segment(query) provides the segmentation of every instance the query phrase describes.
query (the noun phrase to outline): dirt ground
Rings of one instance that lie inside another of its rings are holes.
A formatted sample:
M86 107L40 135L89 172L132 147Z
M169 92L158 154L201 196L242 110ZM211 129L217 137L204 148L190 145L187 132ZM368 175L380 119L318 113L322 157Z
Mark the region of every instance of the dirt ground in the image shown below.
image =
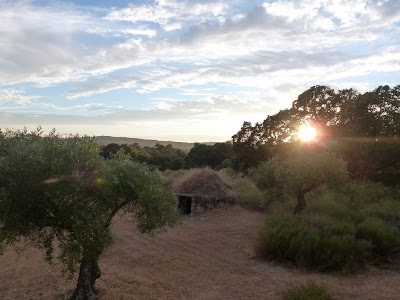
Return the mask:
M184 217L182 224L154 237L139 234L134 231L133 226L126 217L118 217L114 220L113 229L116 235L116 243L103 254L99 264L103 275L97 282L99 300L116 299L279 299L282 290L311 280L325 284L331 293L343 299L400 299L400 271L373 269L356 275L332 274L324 274L299 270L253 258L253 244L256 235L263 223L266 215L238 207L214 209L192 217ZM62 276L59 267L52 268L44 262L42 252L28 247L23 253L17 254L10 248L0 258L0 299L67 299L75 288L76 279L68 279Z

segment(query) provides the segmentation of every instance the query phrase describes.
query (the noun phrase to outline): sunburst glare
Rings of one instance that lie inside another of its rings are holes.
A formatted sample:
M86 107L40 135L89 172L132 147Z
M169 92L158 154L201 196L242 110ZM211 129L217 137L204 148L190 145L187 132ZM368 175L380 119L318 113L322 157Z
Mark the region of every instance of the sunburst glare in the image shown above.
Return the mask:
M298 137L303 141L310 141L315 139L317 133L315 128L314 128L310 126L306 126L306 127L301 128L298 133Z

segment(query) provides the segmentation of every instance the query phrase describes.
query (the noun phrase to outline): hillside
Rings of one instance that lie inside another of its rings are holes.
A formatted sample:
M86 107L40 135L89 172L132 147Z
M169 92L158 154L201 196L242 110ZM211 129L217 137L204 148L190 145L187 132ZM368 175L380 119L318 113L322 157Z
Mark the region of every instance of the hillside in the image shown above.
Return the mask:
M284 266L253 258L252 247L257 234L265 219L265 214L248 210L238 207L227 209L216 209L191 217L185 217L182 224L152 237L135 232L126 215L114 219L112 228L115 235L115 244L102 255L99 263L102 270L102 277L95 283L99 289L98 300L143 299L276 299L280 299L280 292L288 287L311 280L320 283L324 283L331 292L342 299L397 299L400 292L400 273L395 270L374 268L357 274L327 273L311 272ZM9 249L0 257L0 299L66 299L72 292L76 283L76 278L69 280L61 275L59 266L52 268L43 261L44 252L28 247L20 255Z
M167 141L163 141L143 139L135 138L120 137L104 136L97 136L96 138L99 143L106 145L111 143L122 144L133 144L137 143L139 146L144 147L154 147L157 143L165 146L166 145L170 144L175 148L180 149L186 152L189 152L192 147L193 149L194 143L181 142ZM213 145L216 143L214 142L207 142L205 143L201 143L204 144L209 145Z

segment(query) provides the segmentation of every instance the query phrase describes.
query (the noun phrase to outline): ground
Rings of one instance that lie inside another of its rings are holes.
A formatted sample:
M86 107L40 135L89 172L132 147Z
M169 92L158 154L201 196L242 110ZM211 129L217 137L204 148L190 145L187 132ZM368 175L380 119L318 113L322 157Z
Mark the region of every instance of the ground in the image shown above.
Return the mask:
M310 280L325 284L331 293L344 299L399 299L400 291L400 272L395 269L373 269L354 275L345 275L340 273L328 274L300 270L253 258L253 242L265 219L265 215L259 212L251 211L238 207L213 209L193 217L185 216L182 224L152 237L136 233L126 216L117 216L114 222L115 244L104 253L99 263L103 275L97 282L99 300L119 299L279 299L281 290ZM0 258L0 299L65 299L72 294L77 279L68 279L60 274L60 267L52 268L43 261L43 252L28 247L23 253L17 254L10 248Z

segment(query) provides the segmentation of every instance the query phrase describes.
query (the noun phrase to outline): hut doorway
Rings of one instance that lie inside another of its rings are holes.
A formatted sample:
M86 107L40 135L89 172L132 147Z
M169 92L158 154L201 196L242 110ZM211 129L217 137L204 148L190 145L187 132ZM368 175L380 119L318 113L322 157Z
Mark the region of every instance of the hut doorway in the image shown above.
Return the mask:
M179 208L181 212L181 214L191 214L192 198L193 197L185 196L179 196L178 205Z

